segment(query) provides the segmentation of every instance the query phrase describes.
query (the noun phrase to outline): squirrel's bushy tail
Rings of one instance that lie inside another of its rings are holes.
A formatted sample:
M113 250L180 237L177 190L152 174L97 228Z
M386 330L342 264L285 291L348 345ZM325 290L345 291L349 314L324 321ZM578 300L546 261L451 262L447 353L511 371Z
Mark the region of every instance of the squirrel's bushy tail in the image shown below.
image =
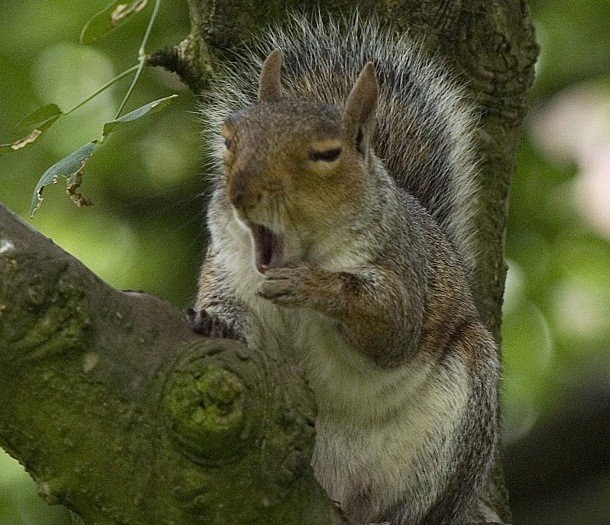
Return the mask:
M373 61L381 87L377 115L377 130L373 142L375 151L399 185L418 199L438 222L465 264L469 278L473 277L476 254L474 214L479 193L476 180L477 165L473 149L476 118L462 88L451 79L442 61L423 57L418 45L406 35L398 35L382 29L376 19L364 20L357 15L337 21L323 19L320 14L314 17L296 16L286 25L271 29L259 38L256 47L238 55L230 66L224 66L203 104L203 112L207 130L218 130L228 113L244 107L256 100L258 76L263 60L272 49L280 48L284 56L283 85L288 94L302 98L312 98L342 106L360 70L367 61Z

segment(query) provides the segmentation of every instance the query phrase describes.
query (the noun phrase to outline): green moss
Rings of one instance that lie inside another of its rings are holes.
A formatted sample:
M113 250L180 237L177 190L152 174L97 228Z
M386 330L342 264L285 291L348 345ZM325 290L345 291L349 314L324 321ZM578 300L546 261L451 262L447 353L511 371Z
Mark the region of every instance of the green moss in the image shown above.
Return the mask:
M200 371L195 363L190 365L186 370L175 376L168 386L165 402L165 411L169 428L173 437L195 457L201 462L208 463L226 460L234 456L243 446L247 436L244 432L247 421L246 406L244 402L244 387L235 374L215 366L210 366Z

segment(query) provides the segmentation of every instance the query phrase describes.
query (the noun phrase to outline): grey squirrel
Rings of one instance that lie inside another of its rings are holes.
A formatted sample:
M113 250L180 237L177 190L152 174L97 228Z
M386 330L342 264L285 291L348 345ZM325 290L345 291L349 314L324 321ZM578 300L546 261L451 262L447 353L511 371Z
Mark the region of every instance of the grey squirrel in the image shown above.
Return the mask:
M377 21L327 21L297 19L287 28L274 30L262 38L257 49L243 54L221 72L202 105L215 182L208 212L210 242L201 273L196 305L189 315L194 330L207 336L236 338L262 349L279 348L302 366L317 401L316 438L312 464L316 478L347 519L358 523L423 524L457 524L500 520L480 497L497 443L498 350L480 319L467 284L476 252L473 215L477 202L476 163L472 147L476 120L461 88L443 70L443 63L424 58L408 37L381 30Z

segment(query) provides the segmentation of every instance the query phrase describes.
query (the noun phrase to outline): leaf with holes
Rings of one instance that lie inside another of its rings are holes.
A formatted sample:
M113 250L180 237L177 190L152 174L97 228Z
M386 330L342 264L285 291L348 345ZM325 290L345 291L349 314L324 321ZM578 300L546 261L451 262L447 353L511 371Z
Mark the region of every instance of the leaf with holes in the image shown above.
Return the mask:
M131 2L127 2L120 0L114 0L89 20L83 29L80 36L80 40L82 44L89 45L101 38L129 19L135 14L143 10L148 5L148 0L136 0Z
M103 136L105 137L115 130L118 127L124 124L132 122L146 115L159 110L166 106L171 100L178 96L174 94L174 95L153 101L131 112L126 114L119 118L105 124L103 128Z
M96 141L91 141L65 157L45 171L35 188L30 207L30 216L33 216L43 200L42 193L44 188L50 184L55 183L59 177L65 177L67 180L67 191L74 202L78 205L90 205L91 203L80 191L80 186L84 167L91 157L98 142Z

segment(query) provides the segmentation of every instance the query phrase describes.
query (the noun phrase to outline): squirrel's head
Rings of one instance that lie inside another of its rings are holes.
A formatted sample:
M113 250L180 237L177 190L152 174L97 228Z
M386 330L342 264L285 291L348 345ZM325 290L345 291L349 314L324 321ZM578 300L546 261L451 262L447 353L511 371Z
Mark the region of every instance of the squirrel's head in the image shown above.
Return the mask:
M366 197L367 189L370 185L371 137L379 89L373 65L370 61L362 69L342 109L320 102L284 97L281 86L282 54L276 49L265 59L260 76L257 103L228 117L222 126L221 133L224 140L224 182L229 200L240 223L248 228L253 236L258 270L264 272L267 268L282 264L286 258L305 258L308 252L315 251L316 236L337 231L338 226L345 226Z

